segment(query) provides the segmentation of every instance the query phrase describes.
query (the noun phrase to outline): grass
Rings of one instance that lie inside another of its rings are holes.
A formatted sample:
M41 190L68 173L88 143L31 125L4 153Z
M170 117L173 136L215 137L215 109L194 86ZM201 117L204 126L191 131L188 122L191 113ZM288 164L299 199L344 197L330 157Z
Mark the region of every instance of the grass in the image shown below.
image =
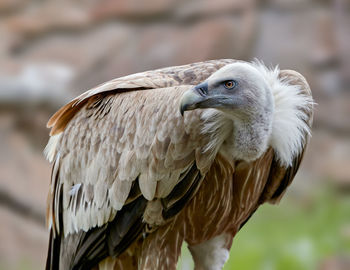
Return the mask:
M317 269L322 261L327 257L340 256L350 256L350 196L338 192L333 188L327 187L310 195L306 198L298 198L288 195L278 206L266 204L262 206L236 236L232 246L229 259L224 268L226 270L233 269L256 270L304 270ZM184 253L177 269L193 269L193 265L187 248L183 247Z

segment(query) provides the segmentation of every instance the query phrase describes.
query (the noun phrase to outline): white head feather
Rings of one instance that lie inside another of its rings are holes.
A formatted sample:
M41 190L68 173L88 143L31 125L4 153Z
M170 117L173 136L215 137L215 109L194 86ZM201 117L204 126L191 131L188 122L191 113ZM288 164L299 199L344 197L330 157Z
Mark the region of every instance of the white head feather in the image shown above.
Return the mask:
M306 122L308 115L314 104L312 97L303 94L300 85L291 84L287 78L279 78L280 69L276 67L272 69L268 69L263 63L256 61L253 64L261 73L267 81L273 94L275 106L270 144L273 148L281 165L288 166L292 165L293 159L296 156L301 152L305 142L305 134L311 135L309 126Z

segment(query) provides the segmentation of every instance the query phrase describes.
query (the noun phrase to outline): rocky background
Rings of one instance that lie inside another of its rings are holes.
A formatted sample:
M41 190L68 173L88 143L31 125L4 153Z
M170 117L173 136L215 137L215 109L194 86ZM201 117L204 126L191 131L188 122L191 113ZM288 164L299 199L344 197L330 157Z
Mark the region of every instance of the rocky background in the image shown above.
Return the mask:
M120 76L149 69L219 58L233 58L245 60L260 59L269 64L296 70L304 74L311 86L317 105L315 115L313 136L302 167L290 192L305 194L323 182L331 182L343 191L350 192L350 2L346 0L245 0L202 0L144 0L0 0L0 210L0 269L42 269L45 261L48 234L44 226L45 203L50 174L50 165L43 158L42 151L48 139L48 130L44 127L51 114L70 98L102 82ZM333 267L339 262L326 258L321 269L343 269ZM350 224L344 224L350 230Z

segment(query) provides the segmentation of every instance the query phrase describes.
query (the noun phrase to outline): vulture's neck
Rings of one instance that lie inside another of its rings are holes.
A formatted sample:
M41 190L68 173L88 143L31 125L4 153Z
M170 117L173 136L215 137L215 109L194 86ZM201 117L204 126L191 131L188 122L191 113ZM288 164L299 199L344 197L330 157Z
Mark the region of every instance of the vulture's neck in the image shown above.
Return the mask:
M267 150L272 128L272 115L260 118L262 119L249 118L242 119L234 117L230 117L221 112L210 110L205 113L205 119L211 119L205 122L203 131L210 134L210 141L207 147L214 151L214 148L229 160L240 160L251 161L258 158Z
M268 144L272 129L272 114L268 115L267 114L265 118L258 119L254 118L248 120L236 119L233 120L233 127L231 135L227 139L228 143L226 147L225 145L222 150L228 149L231 153L233 159L238 160L252 161L260 157L268 148Z

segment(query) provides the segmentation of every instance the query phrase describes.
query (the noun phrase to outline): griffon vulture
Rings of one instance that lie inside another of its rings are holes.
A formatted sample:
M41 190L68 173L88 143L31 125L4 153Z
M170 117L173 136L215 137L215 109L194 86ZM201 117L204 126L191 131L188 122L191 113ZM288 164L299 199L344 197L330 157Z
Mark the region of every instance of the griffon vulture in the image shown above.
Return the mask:
M46 269L175 269L183 241L187 243L194 260L196 269L221 269L228 258L233 237L263 202L278 202L296 174L309 138L313 111L313 101L309 87L304 77L295 71L266 68L261 62L250 63L228 59L222 59L149 71L111 80L84 93L57 111L48 122L52 134L45 151L48 159L53 162L50 190L48 195L47 220L50 231L49 246Z

